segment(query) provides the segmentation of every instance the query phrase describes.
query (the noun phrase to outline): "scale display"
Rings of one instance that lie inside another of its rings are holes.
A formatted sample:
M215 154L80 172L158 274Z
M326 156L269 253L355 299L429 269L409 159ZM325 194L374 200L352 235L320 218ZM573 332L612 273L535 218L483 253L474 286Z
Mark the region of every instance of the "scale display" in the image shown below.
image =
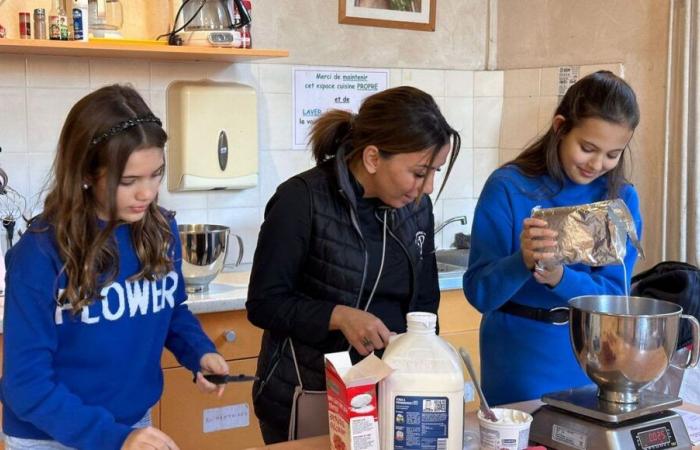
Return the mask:
M638 429L630 430L636 450L660 450L674 448L678 445L669 422L665 422L663 423Z

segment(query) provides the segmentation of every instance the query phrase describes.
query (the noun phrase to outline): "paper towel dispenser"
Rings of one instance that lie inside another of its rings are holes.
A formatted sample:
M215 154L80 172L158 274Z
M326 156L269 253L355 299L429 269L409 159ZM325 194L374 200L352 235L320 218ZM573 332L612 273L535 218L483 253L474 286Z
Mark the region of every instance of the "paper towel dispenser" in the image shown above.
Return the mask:
M256 186L258 182L257 102L255 90L251 86L230 82L196 81L177 81L170 84L167 90L167 131L170 139L167 146L168 164L168 190L173 191L209 190L218 189L243 189Z

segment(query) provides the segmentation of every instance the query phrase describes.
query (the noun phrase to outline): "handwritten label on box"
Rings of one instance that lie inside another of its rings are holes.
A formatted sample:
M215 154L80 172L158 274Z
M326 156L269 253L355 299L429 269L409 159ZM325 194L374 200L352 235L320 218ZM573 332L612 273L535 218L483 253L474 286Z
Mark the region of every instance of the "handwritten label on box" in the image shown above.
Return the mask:
M241 403L218 408L205 409L203 412L203 432L206 433L237 428L246 427L250 425L250 406L246 403Z

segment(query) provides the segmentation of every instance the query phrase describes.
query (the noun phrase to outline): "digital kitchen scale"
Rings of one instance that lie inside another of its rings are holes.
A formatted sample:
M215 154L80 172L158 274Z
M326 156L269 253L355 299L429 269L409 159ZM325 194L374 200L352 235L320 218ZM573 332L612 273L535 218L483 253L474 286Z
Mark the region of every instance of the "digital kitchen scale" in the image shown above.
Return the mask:
M638 403L627 404L610 402L598 398L598 388L595 384L581 388L573 389L543 395L542 401L546 404L533 413L533 421L531 426L529 440L557 450L663 450L667 449L690 450L692 445L681 416L669 408L682 405L682 399L651 391L641 391Z

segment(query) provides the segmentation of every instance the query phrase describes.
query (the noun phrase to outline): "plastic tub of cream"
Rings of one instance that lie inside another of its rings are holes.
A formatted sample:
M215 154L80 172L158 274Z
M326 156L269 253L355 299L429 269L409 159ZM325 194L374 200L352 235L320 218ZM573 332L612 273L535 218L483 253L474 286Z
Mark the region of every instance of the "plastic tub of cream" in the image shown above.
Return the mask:
M532 418L530 414L518 410L503 408L491 408L498 419L497 423L484 418L480 410L477 414L479 421L481 449L488 450L518 450L525 449L528 445L529 431Z

